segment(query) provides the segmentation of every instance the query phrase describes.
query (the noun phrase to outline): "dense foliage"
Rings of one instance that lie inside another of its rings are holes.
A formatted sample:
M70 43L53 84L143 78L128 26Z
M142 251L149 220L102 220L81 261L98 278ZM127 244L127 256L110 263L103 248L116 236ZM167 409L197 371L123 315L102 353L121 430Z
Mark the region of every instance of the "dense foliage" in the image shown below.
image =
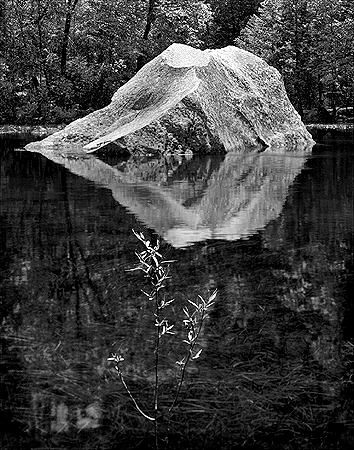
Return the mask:
M12 0L0 0L0 123L43 123L66 122L106 105L117 88L124 83L145 63L173 42L182 42L199 48L218 47L235 44L259 54L281 70L291 99L301 114L305 109L328 107L335 113L338 108L353 106L353 72L354 6L352 0L266 0L261 4L260 0Z
M322 109L322 121L331 120L337 116L352 113L354 84L354 3L350 0L265 0L262 5L257 16L253 16L241 33L240 37L236 40L236 44L259 55L277 68L282 74L290 98L300 114L304 114L304 110ZM332 117L328 117L324 108L332 113Z

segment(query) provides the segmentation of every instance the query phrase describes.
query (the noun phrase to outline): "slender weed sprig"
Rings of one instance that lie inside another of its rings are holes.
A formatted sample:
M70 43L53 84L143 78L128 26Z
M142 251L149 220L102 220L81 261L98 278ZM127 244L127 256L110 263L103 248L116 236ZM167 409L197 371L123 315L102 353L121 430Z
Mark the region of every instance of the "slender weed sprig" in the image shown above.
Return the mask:
M175 363L180 367L180 376L175 397L169 409L170 414L177 402L184 379L189 362L199 358L202 352L203 348L196 349L203 325L205 321L209 316L208 311L214 303L217 293L216 289L211 295L207 301L199 294L197 302L189 300L188 301L193 308L191 312L186 305L183 309L183 311L186 317L183 321L184 326L187 331L187 337L182 341L188 346L186 355L180 360Z
M108 361L113 361L121 383L131 399L137 411L148 420L154 422L155 448L158 449L158 430L159 396L160 381L159 374L159 364L162 338L167 335L174 335L173 326L164 314L164 309L173 303L174 299L166 300L165 296L161 294L161 290L166 287L166 281L170 278L169 273L172 260L165 260L159 251L160 247L159 239L154 246L141 232L132 231L144 247L143 251L135 253L138 259L138 266L127 271L142 271L151 284L151 292L141 291L154 305L153 309L154 323L156 329L155 338L155 362L154 366L155 376L153 401L154 415L148 415L139 406L125 380L122 367L124 357L119 354L112 354ZM183 323L187 335L183 341L187 346L186 355L176 363L179 367L179 376L174 397L168 411L168 424L170 424L171 412L176 406L185 377L187 367L190 362L199 358L203 350L198 343L204 322L208 317L208 311L214 303L218 291L214 291L207 301L199 294L196 302L188 300L190 307L186 306L182 309L185 316Z

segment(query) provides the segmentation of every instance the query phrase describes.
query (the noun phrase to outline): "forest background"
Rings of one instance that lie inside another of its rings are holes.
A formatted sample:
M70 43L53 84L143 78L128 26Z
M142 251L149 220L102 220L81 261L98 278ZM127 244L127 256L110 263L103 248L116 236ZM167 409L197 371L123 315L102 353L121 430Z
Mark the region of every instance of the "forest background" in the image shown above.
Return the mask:
M222 0L0 0L0 124L49 124L67 123L109 103L114 92L134 75L138 69L174 42L178 42L202 49L236 45L257 54L281 72L290 100L306 122L348 121L353 113L354 91L354 1L348 0Z

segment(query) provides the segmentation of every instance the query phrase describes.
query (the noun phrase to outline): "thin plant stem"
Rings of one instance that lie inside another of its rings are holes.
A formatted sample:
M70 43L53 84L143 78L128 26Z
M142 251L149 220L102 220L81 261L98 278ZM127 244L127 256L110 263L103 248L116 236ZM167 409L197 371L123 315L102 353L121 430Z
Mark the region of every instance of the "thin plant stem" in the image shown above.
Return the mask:
M117 372L120 380L122 384L129 396L133 402L134 405L138 412L144 417L150 421L155 421L155 418L148 415L140 408L130 390L125 381L119 364L125 359L123 357L114 354L111 358L108 358L109 361L114 361L116 364L115 369Z
M156 337L155 360L155 377L154 400L154 416L155 420L154 424L155 436L155 448L158 449L158 419L157 421L158 413L158 401L159 379L159 363L160 341L160 316L159 312L160 308L159 303L158 289L156 287L154 292L155 296L155 306L157 327L156 328Z
M189 363L193 356L193 351L199 337L202 327L204 319L204 311L199 324L198 331L195 336L195 338L190 346L185 362L184 362L181 370L181 374L176 393L173 401L170 407L169 408L168 412L171 413L176 404L183 384L186 372L187 367Z
M156 418L149 416L143 412L137 403L134 397L131 393L123 377L121 371L119 374L120 380L122 384L126 390L129 396L133 402L135 407L140 414L147 419L151 421L155 421L156 423Z

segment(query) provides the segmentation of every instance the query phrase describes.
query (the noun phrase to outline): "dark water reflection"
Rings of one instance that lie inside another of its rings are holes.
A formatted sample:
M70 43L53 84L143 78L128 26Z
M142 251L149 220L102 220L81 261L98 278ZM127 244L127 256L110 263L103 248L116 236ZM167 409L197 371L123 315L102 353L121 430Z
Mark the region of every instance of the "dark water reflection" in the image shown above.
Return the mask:
M124 354L126 378L145 411L152 411L154 329L149 303L140 291L147 283L138 273L125 271L136 263L134 252L138 245L130 229L145 229L150 236L162 235L162 253L175 261L167 294L175 299L170 315L178 331L183 305L198 294L206 295L217 287L220 294L202 334L203 355L191 369L170 429L169 448L184 448L311 449L350 449L354 444L352 379L354 347L353 312L353 142L336 140L315 147L311 156L254 155L220 158L122 161L110 156L82 158L14 151L9 140L1 146L1 277L0 290L2 301L2 449L60 448L102 449L146 447L154 430L137 414L106 359L113 350ZM179 333L164 347L161 372L161 435L166 431L163 415L170 402L176 373L174 363L183 350Z

